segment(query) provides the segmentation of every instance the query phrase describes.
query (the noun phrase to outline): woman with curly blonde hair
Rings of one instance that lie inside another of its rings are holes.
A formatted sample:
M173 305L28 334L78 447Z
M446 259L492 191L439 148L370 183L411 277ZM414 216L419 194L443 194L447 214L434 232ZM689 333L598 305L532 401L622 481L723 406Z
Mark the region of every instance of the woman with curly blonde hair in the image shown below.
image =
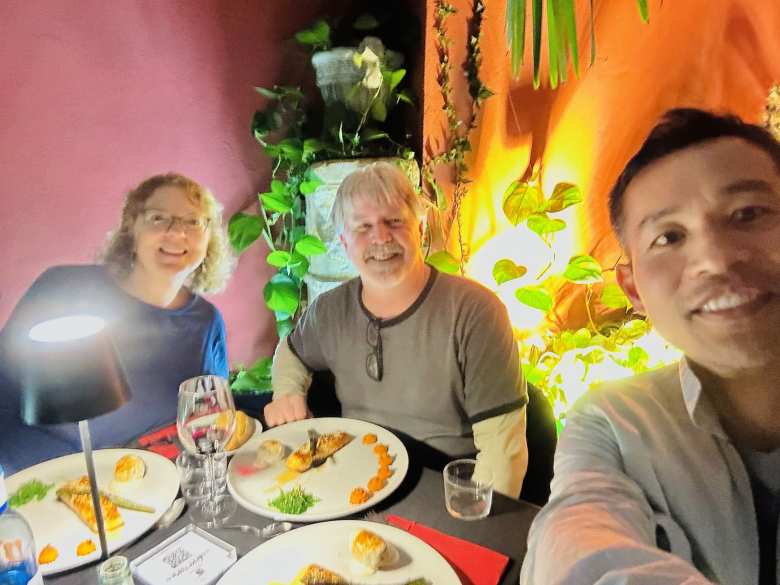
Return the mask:
M24 295L0 333L0 428L5 429L0 444L4 467L11 472L49 458L78 450L79 442L76 425L25 427L20 418L20 391L23 374L17 349L32 325L43 318L65 314L93 314L103 318L132 392L131 400L115 412L92 419L90 426L93 442L98 448L125 444L144 433L176 419L178 385L187 378L204 374L228 375L225 325L219 310L199 294L223 289L233 264L221 223L221 206L206 188L184 175L169 173L149 177L127 194L118 227L111 233L100 264L56 266L45 271Z
M205 256L202 261L188 277L190 290L195 293L218 292L224 288L232 267L232 256L229 251L224 233L221 228L221 207L209 190L187 177L174 173L152 176L145 180L128 194L122 211L120 225L110 236L109 241L102 256L103 263L107 265L116 278L123 279L132 273L136 258L136 241L135 228L139 219L146 221L144 214L148 212L147 203L159 189L169 189L180 190L191 204L200 208L201 217L206 220L205 226L208 230L208 241ZM159 228L165 227L166 221L158 219Z

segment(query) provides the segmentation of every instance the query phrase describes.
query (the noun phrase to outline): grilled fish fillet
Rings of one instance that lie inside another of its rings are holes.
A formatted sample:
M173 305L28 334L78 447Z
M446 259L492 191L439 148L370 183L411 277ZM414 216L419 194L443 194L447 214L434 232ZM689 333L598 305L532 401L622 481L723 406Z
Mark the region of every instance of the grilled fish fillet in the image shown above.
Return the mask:
M57 497L70 508L93 532L97 533L97 521L91 495L88 478L84 475L81 479L66 483L56 491ZM124 521L117 507L107 496L100 494L100 506L103 514L106 531L116 530L124 525Z
M304 472L312 467L320 464L350 442L354 437L348 433L339 431L318 436L316 440L316 446L313 452L312 445L312 441L308 440L295 451L287 458L286 464L289 469L300 472Z
M310 441L307 440L306 442L289 456L286 461L286 465L289 469L300 472L306 471L312 466L313 458L313 454Z
M346 585L346 581L340 576L325 568L315 564L310 564L298 573L290 585Z
M355 437L345 432L336 432L318 436L316 450L314 457L315 462L326 459L349 443Z

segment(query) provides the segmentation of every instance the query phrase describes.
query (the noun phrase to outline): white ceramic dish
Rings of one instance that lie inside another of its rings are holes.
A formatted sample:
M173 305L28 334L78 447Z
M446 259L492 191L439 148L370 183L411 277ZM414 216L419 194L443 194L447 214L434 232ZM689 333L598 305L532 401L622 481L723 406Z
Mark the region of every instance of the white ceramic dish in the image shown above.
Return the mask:
M40 567L44 576L67 570L98 560L100 555L100 542L98 534L93 532L63 503L57 499L56 489L66 482L86 475L86 462L82 452L43 462L12 475L5 481L9 496L26 482L35 479L54 486L43 500L30 502L15 509L31 524L38 554L47 544L57 548L59 555L55 561ZM138 512L119 507L125 525L107 534L109 551L115 550L137 539L153 526L174 500L179 490L179 479L175 465L164 457L148 451L125 449L105 449L93 452L99 489L108 491L114 475L114 467L117 460L126 454L135 454L143 459L147 467L146 475L122 495L134 501L155 508L153 513ZM76 554L77 545L88 538L95 543L96 551L83 557Z
M228 469L228 489L239 505L260 515L278 520L305 522L328 520L351 515L371 507L383 500L399 487L408 470L409 462L408 454L402 442L388 430L368 422L342 418L320 418L298 421L269 429L248 442L230 461ZM285 456L297 449L306 441L309 428L321 434L339 431L350 433L355 438L320 466L299 475L288 471L283 460L267 468L257 471L253 467L256 449L262 441L273 439L281 442L285 447ZM378 457L372 449L379 444L386 445L393 462L391 466L392 474L383 488L375 492L366 503L355 505L349 503L349 496L354 487L366 487L370 479L376 475L379 466ZM303 514L285 514L269 506L268 502L278 496L281 490L289 490L298 485L320 500ZM379 440L373 444L364 444L362 440L366 434L375 434Z
M341 520L315 524L296 529L261 544L242 558L218 581L218 585L245 585L249 583L269 584L274 583L286 584L291 582L297 573L310 563L315 563L337 574L347 581L369 585L378 584L391 584L398 585L419 578L425 578L430 585L461 585L459 578L447 561L429 545L411 534L392 526L364 521ZM373 531L395 547L399 553L397 563L368 576L351 559L350 544L353 536L360 528Z

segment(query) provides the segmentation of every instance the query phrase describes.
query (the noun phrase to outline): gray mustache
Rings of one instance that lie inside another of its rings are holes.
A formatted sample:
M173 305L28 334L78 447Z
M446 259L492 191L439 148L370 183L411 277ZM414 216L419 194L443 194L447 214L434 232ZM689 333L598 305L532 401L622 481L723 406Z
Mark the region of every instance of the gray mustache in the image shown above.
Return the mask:
M389 244L374 245L366 249L364 256L364 260L379 257L385 257L392 254L399 254L403 253L403 249L398 243L387 243Z

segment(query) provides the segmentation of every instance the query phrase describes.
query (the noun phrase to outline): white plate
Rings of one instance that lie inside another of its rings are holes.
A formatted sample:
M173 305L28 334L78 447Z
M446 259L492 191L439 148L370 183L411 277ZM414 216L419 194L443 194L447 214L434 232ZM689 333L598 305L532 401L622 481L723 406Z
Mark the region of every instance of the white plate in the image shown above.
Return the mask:
M227 483L230 493L241 506L260 515L278 520L305 522L328 520L353 514L373 506L387 497L400 485L408 470L409 458L403 443L391 432L372 423L344 418L317 418L298 421L269 429L247 443L229 462ZM287 471L284 460L268 468L254 472L253 464L257 447L263 441L273 439L280 441L285 447L285 456L299 448L307 439L307 429L314 429L320 434L339 431L350 433L355 438L321 465L280 484L278 479L281 474L296 475ZM387 445L389 455L393 457L392 473L384 488L374 493L367 502L357 505L349 504L350 492L356 487L367 487L368 482L378 471L378 458L372 449L378 444ZM297 515L284 514L267 504L279 494L281 489L288 490L299 484L308 492L321 500L305 512ZM378 437L377 443L367 445L362 442L363 436L370 433Z
M63 503L58 500L55 491L64 483L87 474L84 453L76 453L40 463L10 476L6 481L8 494L12 494L23 484L33 479L55 485L43 500L30 502L16 509L31 525L38 553L47 545L52 545L58 550L59 556L54 562L40 566L43 575L50 575L98 560L100 555L100 542L98 534L93 532ZM152 452L128 449L105 449L93 451L97 480L100 489L107 490L113 477L115 463L121 457L128 454L136 454L145 461L147 468L146 476L125 495L133 501L154 507L155 513L145 513L119 508L125 526L107 534L109 551L113 551L135 540L151 528L176 497L179 489L179 479L175 465L165 458ZM76 553L77 544L90 538L97 548L93 553L80 557Z
M218 585L245 585L249 583L290 583L297 573L310 563L315 563L336 573L349 582L369 584L401 584L417 578L424 578L433 585L461 585L460 579L446 560L430 546L416 537L396 527L372 522L341 520L305 526L281 535L263 543L244 556L218 581ZM382 569L371 575L365 575L352 560L350 546L353 534L361 529L370 529L399 550L399 560L387 569Z
M255 418L249 417L255 424L255 428L251 437L244 443L236 449L226 451L227 455L231 456L239 452L244 451L246 447L258 437L263 431L263 427L261 422ZM255 442L254 445L259 444L259 442Z

